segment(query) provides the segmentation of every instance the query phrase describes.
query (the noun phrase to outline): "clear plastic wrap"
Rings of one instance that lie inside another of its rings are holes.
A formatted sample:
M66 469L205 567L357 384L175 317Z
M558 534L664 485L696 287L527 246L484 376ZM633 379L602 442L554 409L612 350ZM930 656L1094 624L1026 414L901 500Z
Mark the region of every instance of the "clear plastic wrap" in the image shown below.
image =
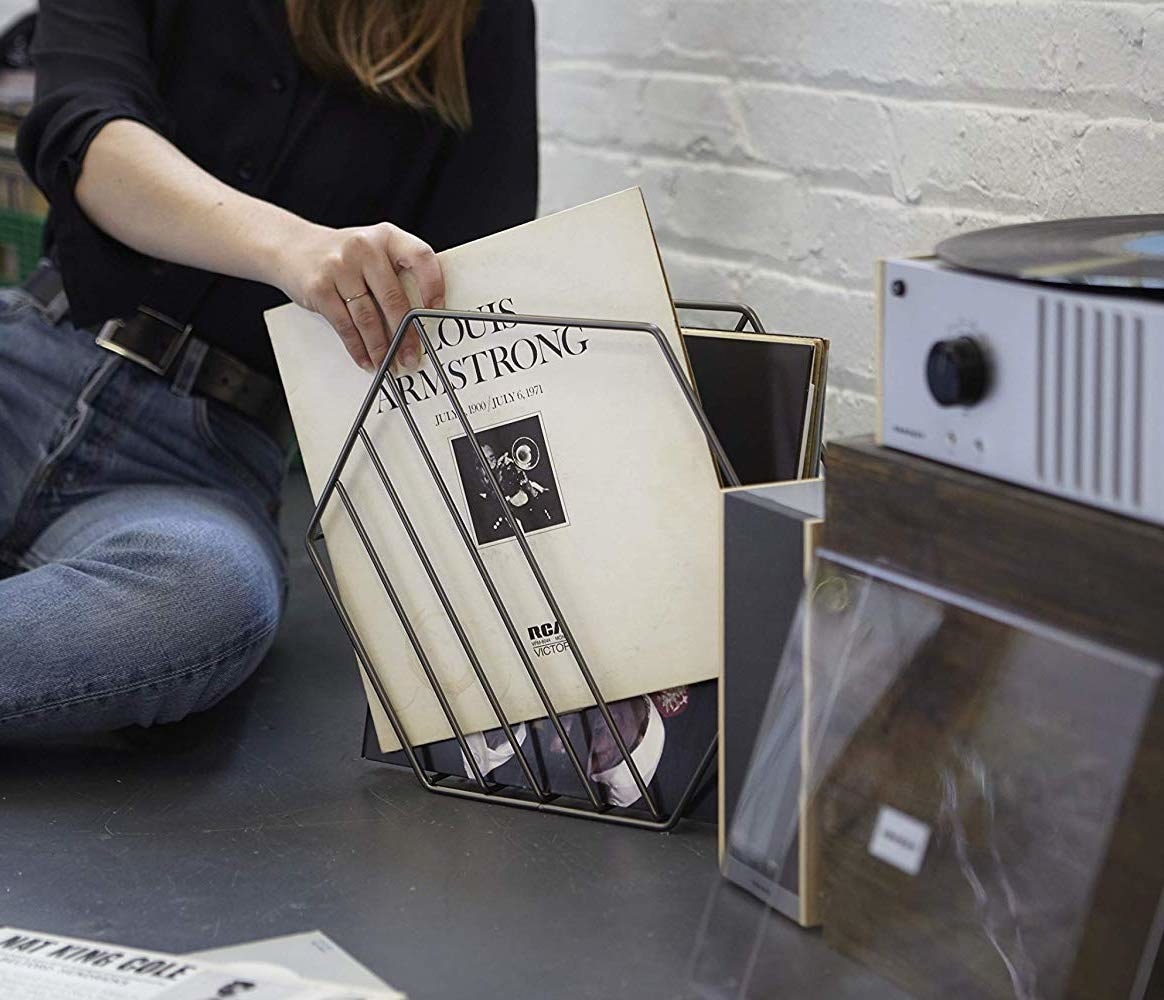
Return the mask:
M1145 997L1161 930L1161 671L1158 665L823 552L787 644L727 841L728 857L756 873L751 894L723 880L713 889L693 961L690 995L713 998L832 997L1054 998ZM804 932L771 910L787 864L799 864L798 892L815 893L824 932Z

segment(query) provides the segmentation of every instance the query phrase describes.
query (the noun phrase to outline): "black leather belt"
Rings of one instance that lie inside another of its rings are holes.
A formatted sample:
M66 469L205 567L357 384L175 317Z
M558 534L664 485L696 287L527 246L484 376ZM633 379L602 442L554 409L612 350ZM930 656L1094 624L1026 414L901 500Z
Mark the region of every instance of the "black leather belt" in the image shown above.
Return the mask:
M96 333L96 344L176 383L181 379L187 391L213 399L231 407L253 420L286 451L295 439L283 389L278 381L255 370L228 352L193 335L190 324L184 325L149 307L141 306L132 317L107 321ZM39 305L52 322L59 322L68 313L68 304L59 272L52 264L42 263L24 282L23 288Z

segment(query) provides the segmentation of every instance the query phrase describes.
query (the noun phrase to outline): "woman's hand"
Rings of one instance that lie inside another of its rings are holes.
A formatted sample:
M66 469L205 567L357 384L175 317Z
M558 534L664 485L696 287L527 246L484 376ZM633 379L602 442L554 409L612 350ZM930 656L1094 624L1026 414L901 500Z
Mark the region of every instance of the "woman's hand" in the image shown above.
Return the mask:
M335 330L354 361L369 372L379 367L400 322L411 307L398 272L409 271L413 276L425 307L442 309L444 302L444 282L440 264L431 248L418 238L387 222L371 226L336 230L311 224L297 239L289 240L280 254L279 285L294 302L324 316ZM409 329L395 358L400 369L406 371L419 367L421 349L418 335Z

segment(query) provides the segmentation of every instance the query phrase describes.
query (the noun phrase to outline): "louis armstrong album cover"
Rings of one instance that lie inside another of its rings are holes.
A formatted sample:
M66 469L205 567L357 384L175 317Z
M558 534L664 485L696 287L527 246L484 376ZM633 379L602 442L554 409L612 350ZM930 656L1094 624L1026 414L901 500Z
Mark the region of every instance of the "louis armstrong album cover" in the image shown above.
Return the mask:
M599 331L563 324L543 327L513 324L511 315L582 316L654 322L688 372L671 300L641 193L634 189L441 253L448 309L480 312L471 322L449 317L425 322L434 350L417 372L395 375L398 394L381 385L364 425L511 723L541 718L547 713L404 421L398 398L413 418L557 711L575 711L595 704L560 625L537 586L510 529L506 507L521 525L607 701L617 701L715 678L720 669L720 503L716 473L705 437L655 339L643 333ZM358 444L341 477L464 732L496 730L499 721L365 450ZM266 315L312 489L317 500L373 378L354 365L322 317L289 304ZM338 500L328 505L322 526L340 594L411 743L419 745L450 738L452 731L355 528ZM465 408L502 496L495 496L448 398L436 367L439 363ZM398 749L399 743L375 697L369 699L382 751Z

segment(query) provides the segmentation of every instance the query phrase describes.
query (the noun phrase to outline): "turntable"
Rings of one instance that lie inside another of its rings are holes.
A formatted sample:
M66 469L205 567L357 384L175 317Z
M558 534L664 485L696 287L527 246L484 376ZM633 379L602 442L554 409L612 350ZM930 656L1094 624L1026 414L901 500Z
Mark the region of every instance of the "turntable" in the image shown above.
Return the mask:
M879 269L880 343L878 439L884 445L1130 516L1164 525L1164 216L1128 216L1046 222L971 233L942 242L935 258L886 260Z

